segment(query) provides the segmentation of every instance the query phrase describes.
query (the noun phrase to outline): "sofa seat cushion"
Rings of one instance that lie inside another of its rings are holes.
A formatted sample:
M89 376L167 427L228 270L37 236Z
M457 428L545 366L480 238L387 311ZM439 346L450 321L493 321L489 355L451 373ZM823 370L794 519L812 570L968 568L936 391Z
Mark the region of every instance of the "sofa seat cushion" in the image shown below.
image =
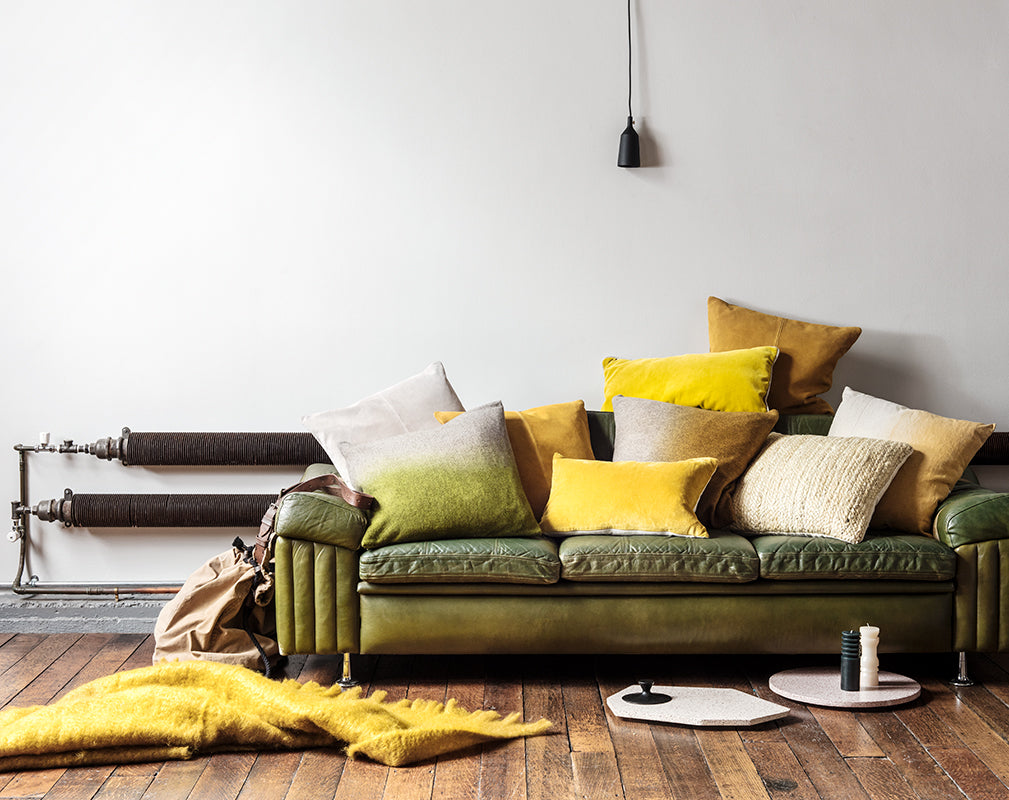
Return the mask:
M769 534L755 537L751 541L760 562L760 577L779 580L864 579L916 581L949 581L955 577L956 561L954 552L944 544L934 539L916 534L889 534L871 531L857 544L826 537Z
M677 537L644 534L623 536L599 535L574 536L562 540L558 550L561 563L561 578L573 581L645 581L742 583L756 580L759 572L759 561L753 547L746 538L729 532L712 530L707 538Z
M500 538L455 539L394 544L363 553L359 562L359 573L362 580L374 583L489 583L550 584L559 580L560 564L555 543L543 538Z

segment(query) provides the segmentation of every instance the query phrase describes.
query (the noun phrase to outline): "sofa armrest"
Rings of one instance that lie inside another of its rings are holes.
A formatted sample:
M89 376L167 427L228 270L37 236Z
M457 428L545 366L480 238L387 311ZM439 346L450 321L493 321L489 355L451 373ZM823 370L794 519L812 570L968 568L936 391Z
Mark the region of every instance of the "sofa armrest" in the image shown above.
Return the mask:
M1009 539L1002 539L963 544L955 548L957 559L956 586L954 600L954 649L960 651L1009 652L1009 578Z
M274 544L276 630L281 654L332 654L358 652L360 637L360 603L357 591L359 552L330 544L278 536Z
M365 512L348 504L341 498L320 489L314 492L292 492L285 496L279 505L275 521L275 529L278 536L336 546L352 550L359 549L369 519ZM314 465L305 472L304 480L334 471L332 465Z
M939 506L934 523L934 532L936 537L954 549L962 545L1009 538L1009 493L996 492L962 481Z

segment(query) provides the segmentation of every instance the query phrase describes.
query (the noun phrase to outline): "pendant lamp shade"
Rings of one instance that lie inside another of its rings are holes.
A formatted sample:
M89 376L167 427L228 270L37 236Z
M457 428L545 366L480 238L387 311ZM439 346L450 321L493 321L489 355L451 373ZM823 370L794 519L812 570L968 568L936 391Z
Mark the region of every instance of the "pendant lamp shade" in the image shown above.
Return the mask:
M637 133L633 127L633 119L629 116L627 119L627 126L620 136L618 158L617 163L618 167L628 167L633 168L640 167L640 155L639 138Z
M640 167L640 154L639 137L633 126L633 114L631 106L632 94L632 65L633 61L631 31L631 0L627 0L628 69L628 109L627 126L620 136L617 166L622 167L635 168Z

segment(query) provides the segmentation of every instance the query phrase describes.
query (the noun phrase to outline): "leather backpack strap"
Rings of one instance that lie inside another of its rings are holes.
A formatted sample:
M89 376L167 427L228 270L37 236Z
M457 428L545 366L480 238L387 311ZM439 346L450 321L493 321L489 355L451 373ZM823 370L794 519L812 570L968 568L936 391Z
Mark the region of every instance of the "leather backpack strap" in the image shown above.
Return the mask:
M261 567L264 563L273 534L276 515L279 509L279 504L286 495L293 492L313 492L321 489L341 498L350 505L361 510L368 510L375 499L370 495L351 489L337 474L328 473L296 484L281 491L280 495L269 507L263 517L254 547L254 558Z

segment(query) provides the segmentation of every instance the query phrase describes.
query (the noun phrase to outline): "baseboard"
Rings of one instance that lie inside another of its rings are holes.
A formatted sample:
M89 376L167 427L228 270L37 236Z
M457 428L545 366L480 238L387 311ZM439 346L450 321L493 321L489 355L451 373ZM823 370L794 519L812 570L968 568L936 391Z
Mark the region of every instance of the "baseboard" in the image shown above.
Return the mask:
M0 589L0 633L153 633L156 618L168 598L133 597L125 595L116 600L112 598L85 599L80 597L53 595L42 596L19 595L8 589Z

